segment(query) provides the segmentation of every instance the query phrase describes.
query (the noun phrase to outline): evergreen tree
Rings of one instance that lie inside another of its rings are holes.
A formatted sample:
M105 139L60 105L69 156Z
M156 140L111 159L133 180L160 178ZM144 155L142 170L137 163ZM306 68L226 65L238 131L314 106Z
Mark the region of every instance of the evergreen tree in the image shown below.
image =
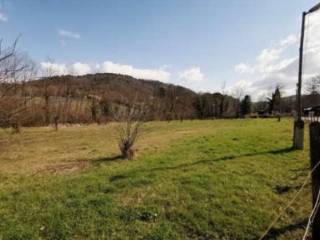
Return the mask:
M248 95L247 94L241 102L240 105L240 111L242 116L245 116L251 113L252 104L251 99L252 98Z

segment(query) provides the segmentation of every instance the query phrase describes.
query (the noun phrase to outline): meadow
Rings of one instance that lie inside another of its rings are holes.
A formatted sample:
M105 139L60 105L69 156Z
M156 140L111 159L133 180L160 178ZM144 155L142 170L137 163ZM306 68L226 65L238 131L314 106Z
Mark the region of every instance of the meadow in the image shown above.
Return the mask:
M308 140L304 151L295 151L291 150L293 122L288 118L278 122L274 119L240 119L238 120L205 120L161 122L146 123L136 145L137 155L134 160L125 160L120 157L117 143L116 124L61 127L57 133L51 127L33 128L23 128L21 134L12 134L7 130L0 130L0 239L178 239L221 239L225 240L244 239L258 239L274 218L291 199L302 184L309 172L309 159ZM299 197L282 218L275 225L266 239L301 239L311 210L311 192L309 183Z

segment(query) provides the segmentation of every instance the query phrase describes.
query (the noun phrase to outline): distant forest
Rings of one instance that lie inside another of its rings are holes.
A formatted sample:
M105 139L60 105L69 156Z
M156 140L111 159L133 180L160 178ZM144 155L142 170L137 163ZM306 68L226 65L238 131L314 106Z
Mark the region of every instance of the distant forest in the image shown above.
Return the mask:
M79 123L104 123L114 120L115 115L134 103L137 106L148 106L145 118L147 120L167 120L202 119L225 118L254 117L261 116L265 117L280 114L291 114L295 106L295 97L282 98L279 87L266 101L252 103L250 96L233 97L220 93L197 93L184 87L167 84L157 81L143 80L124 75L107 73L81 76L54 76L26 82L22 81L14 84L10 83L1 84L2 92L5 92L6 99L5 104L2 104L0 114L0 123L2 127L6 127L18 124L24 126L40 126L58 123L70 124ZM305 106L310 106L320 102L320 96L303 96Z

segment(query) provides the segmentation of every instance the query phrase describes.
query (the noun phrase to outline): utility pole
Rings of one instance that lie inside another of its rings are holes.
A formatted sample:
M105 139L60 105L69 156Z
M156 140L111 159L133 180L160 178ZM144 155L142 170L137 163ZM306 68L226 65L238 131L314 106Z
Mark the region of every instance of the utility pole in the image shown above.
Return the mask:
M307 13L305 12L303 12L302 18L301 37L300 41L299 60L299 69L298 82L297 101L297 107L298 121L302 121L302 106L301 95L302 83L303 65L303 55L304 45L305 27L305 20Z
M297 86L296 103L297 120L294 123L294 141L293 145L294 149L303 149L304 145L304 122L302 119L302 109L301 92L302 84L303 64L303 55L304 45L305 25L305 20L307 13L303 12L302 16L301 37L300 41L299 58L299 65L298 82Z
M320 143L320 122L314 121L309 125L310 131L310 163L312 171L312 197L313 209L317 209L314 213L314 219L312 223L312 239L316 240L320 239L320 213L316 207L318 197L320 188ZM301 96L303 61L303 47L304 43L305 23L305 19L307 15L312 13L320 9L320 3L319 3L308 11L303 13L302 23L301 42L300 49L299 70L299 74L297 94L297 111L298 117L295 126L294 147L298 149L303 149L303 135L304 123L302 119L302 109Z
M303 64L303 57L304 47L305 25L305 20L307 15L312 13L320 9L320 3L316 5L307 12L303 12L302 16L301 37L300 41L299 58L299 65L298 82L297 86L296 103L296 107L297 117L294 124L293 148L302 150L304 146L304 122L302 118L302 107L301 92L302 86Z

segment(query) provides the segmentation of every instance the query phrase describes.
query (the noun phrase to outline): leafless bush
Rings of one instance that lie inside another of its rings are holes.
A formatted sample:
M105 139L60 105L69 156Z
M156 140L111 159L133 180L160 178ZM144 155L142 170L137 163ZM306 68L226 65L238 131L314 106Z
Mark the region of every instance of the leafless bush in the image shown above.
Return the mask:
M130 103L123 109L115 113L115 119L119 122L118 131L118 143L119 147L122 157L129 160L133 159L135 154L134 145L140 135L142 126L145 121L145 117L147 113L147 106L144 104L138 104Z

